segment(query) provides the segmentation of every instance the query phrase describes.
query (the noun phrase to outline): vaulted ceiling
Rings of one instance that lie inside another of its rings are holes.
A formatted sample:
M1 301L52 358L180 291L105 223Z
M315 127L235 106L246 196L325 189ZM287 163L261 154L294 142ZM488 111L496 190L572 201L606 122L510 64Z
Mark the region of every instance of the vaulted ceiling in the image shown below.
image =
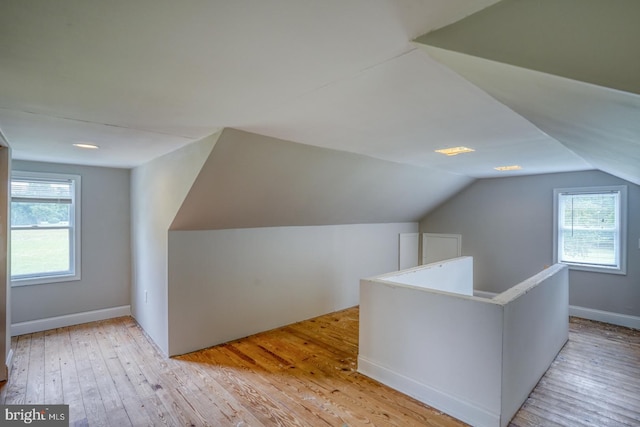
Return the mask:
M425 34L416 40L430 55L520 115L596 168L640 185L640 24L640 2L633 0L551 0L529 1L505 0L444 28Z
M439 172L461 176L464 180L505 175L493 167L518 164L524 169L506 174L530 174L581 170L597 168L640 184L640 89L638 3L634 0L541 0L534 2L509 0L369 0L305 2L287 0L196 1L3 0L0 16L0 129L19 159L131 168L226 128L236 128L258 135L408 166L413 174L420 167L426 177ZM470 146L475 152L449 158L433 150L455 146ZM222 156L239 156L239 147L213 149L220 165L229 165ZM218 180L242 179L229 166L213 174ZM91 151L74 148L74 142L95 142L101 149ZM290 155L306 162L314 157Z

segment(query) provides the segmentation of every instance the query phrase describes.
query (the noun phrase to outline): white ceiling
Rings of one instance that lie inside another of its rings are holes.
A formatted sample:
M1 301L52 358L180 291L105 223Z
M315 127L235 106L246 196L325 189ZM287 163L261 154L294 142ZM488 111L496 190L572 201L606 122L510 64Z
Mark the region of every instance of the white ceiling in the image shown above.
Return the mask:
M424 47L430 54L459 73L498 100L524 116L539 128L596 168L640 185L640 95L608 88L459 53L432 47ZM553 153L549 152L550 160Z
M356 76L319 89L271 111L260 120L240 127L245 130L278 138L362 154L381 159L442 170L474 177L485 177L501 175L493 167L518 164L523 167L522 173L536 173L591 169L589 164L526 120L459 76L432 59L421 50L413 49L393 59L361 72ZM475 153L448 157L434 152L436 148L464 146L476 149Z
M461 20L417 38L416 43L432 57L456 72L506 106L524 117L539 129L596 168L640 185L640 43L640 27L636 19L640 14L640 3L636 0L543 0L532 2L517 0L504 0ZM556 163L554 152L549 151L549 160Z
M589 169L594 166L518 114L434 60L410 41L418 36L451 23L496 2L492 0L367 0L304 2L297 0L205 1L178 2L150 0L124 1L4 0L0 17L0 128L13 149L13 158L131 168L229 126L300 143L363 154L376 158L447 171L472 177L499 176L492 167L517 163L523 166L522 174ZM473 147L476 153L448 158L434 153L433 149L461 145ZM95 142L102 148L97 151L83 151L70 145L75 142Z

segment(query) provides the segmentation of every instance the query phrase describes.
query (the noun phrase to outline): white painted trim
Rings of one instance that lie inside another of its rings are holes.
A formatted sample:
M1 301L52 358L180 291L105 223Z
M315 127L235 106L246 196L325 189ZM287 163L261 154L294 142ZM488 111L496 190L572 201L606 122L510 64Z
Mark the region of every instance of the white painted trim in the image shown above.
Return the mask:
M402 270L416 267L420 264L419 253L419 233L399 233L399 261L398 270Z
M486 409L477 406L465 400L442 392L429 386L416 381L375 363L359 355L358 360L358 372L429 405L462 421L478 427L500 427L500 415L493 413Z
M5 368L6 378L7 381L10 375L12 366L12 361L14 353L12 348L10 348L8 353L7 355Z
M81 252L81 227L82 221L81 217L82 207L82 202L81 197L82 193L81 184L82 179L81 175L62 173L55 173L13 170L11 173L11 180L18 179L23 179L28 181L37 180L57 181L64 182L68 181L72 183L72 202L70 212L68 231L73 242L69 244L69 270L58 274L48 274L44 272L40 272L35 275L24 275L15 277L11 276L11 286L13 287L75 281L81 280Z
M569 305L569 315L586 319L627 327L640 330L640 317L599 310L588 308Z
M586 271L610 274L618 274L625 275L626 271L627 247L626 248L627 224L627 202L628 194L626 185L615 185L611 186L582 187L566 188L557 188L553 190L553 210L554 214L553 229L553 257L554 263L561 263L559 252L559 232L558 230L559 222L558 218L560 214L560 195L565 194L603 193L608 192L619 194L619 202L617 207L619 224L617 240L618 244L618 253L616 257L619 261L619 265L611 267L600 267L593 265L587 265L569 262L564 262L572 270Z
M484 298L491 299L499 294L497 293L491 292L478 290L474 290L473 293L474 296Z
M66 315L17 323L11 325L11 330L12 336L27 334L37 332L95 321L131 315L131 305L116 307Z

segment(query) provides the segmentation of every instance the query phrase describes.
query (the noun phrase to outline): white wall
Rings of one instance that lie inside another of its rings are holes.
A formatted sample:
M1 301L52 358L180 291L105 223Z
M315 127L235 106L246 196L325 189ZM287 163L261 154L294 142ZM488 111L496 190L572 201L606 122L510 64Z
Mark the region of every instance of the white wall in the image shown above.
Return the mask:
M473 296L473 257L461 257L433 263L405 270L398 274L394 273L387 275L377 276L378 280L420 287L429 289L455 293L464 295Z
M376 159L368 156L306 145L229 128L224 128L210 157L204 165L171 225L171 230L202 230L297 226L319 226L323 225L416 222L422 215L471 182L469 177Z
M560 265L555 265L494 298L497 303L504 300L502 390L507 392L502 392L502 418L504 426L512 418L546 371L568 338L568 269Z
M566 266L558 264L535 275L491 300L437 291L427 288L388 282L389 274L361 280L360 321L358 371L474 426L504 427L526 399L568 338L568 283ZM441 281L440 270L425 266L424 284ZM451 267L464 264L466 257L448 261Z
M361 283L360 322L358 371L387 385L473 425L495 426L500 414L502 345L502 306L485 299L463 296L363 279Z
M284 227L199 231L171 231L169 237L169 353L173 355L188 352L359 304L359 280L364 277L398 269L398 234L417 231L417 223L396 223L390 224Z
M168 353L168 308L167 283L168 229L187 194L216 142L219 134L215 134L133 169L131 173L131 207L133 267L131 302L133 315L139 323L164 352Z
M131 263L130 240L130 211L129 207L130 175L129 170L122 169L21 161L13 160L13 170L75 174L82 176L82 227L81 231L82 267L82 280L76 281L13 287L11 297L12 324L16 323L124 306L130 304Z

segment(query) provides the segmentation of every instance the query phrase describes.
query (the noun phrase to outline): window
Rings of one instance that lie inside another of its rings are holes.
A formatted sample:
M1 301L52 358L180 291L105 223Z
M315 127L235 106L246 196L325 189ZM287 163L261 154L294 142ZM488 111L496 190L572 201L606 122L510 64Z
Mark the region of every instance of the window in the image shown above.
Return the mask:
M627 186L622 186L604 187L560 189L554 190L554 209L555 213L554 232L554 261L568 264L572 269L621 274L626 274L626 206Z
M29 285L80 279L80 176L69 175L13 171L11 183L11 277L13 286Z

